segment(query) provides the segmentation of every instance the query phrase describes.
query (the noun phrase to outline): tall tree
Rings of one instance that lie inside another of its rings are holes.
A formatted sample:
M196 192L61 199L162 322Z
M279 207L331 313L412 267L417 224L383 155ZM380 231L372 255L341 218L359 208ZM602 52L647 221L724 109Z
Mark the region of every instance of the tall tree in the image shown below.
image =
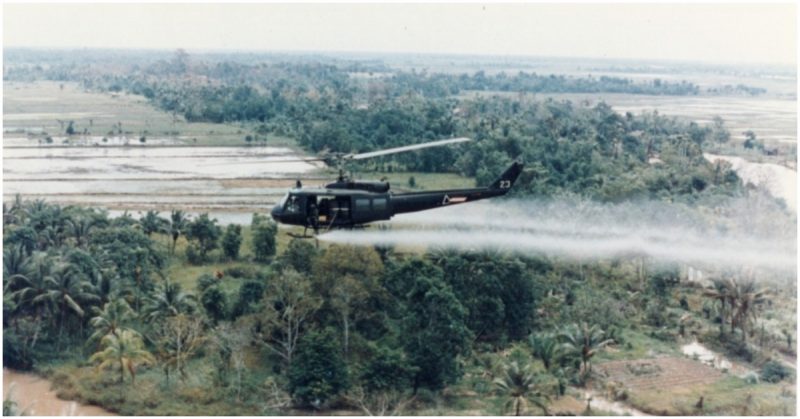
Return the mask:
M199 255L202 261L207 260L207 254L218 247L218 242L221 235L221 229L217 225L217 220L209 218L209 214L205 213L200 215L197 219L189 223L186 235L188 240L197 242L197 248L199 251Z
M413 381L414 391L421 387L439 389L450 383L454 382L462 375L456 358L468 352L472 335L466 325L466 311L456 298L451 289L443 280L441 270L422 260L412 260L402 265L389 275L389 281L397 284L399 292L403 295L400 312L401 333L403 337L403 346L409 357L410 364L417 368Z
M305 331L305 327L312 314L320 308L322 301L313 294L310 281L295 271L288 269L276 276L270 283L264 301L264 306L260 318L266 326L261 338L268 349L283 358L288 365L292 364L294 353L300 338Z
M80 318L84 318L85 308L85 304L95 303L100 301L98 297L91 292L91 285L72 265L64 264L55 270L51 276L46 278L45 282L48 289L44 296L53 306L58 308L59 314L59 339L63 333L64 325L70 314L74 314Z
M186 367L188 362L197 352L207 340L205 335L202 317L188 315L181 313L162 320L155 328L153 340L157 349L156 355L168 381L172 370L177 371L182 379L188 378Z
M164 233L168 231L169 226L169 222L165 219L159 216L159 212L154 210L148 210L144 216L138 221L143 231L149 238L154 233Z
M328 400L346 390L349 384L347 368L342 356L340 347L336 344L331 331L319 332L312 331L302 338L297 348L296 362L292 363L288 371L289 389L295 399L305 405L319 408Z
M185 233L188 225L188 218L186 214L181 210L172 210L171 213L169 223L169 233L172 238L172 244L170 250L171 254L174 254L177 242L180 236Z

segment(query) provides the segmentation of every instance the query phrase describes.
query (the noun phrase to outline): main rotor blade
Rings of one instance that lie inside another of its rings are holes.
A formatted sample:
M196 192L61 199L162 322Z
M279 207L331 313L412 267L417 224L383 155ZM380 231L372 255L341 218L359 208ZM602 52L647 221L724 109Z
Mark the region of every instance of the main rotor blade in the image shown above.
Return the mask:
M415 150L446 145L451 144L471 141L471 138L462 137L457 138L448 139L400 147L363 153L357 154L350 154L343 156L343 159L359 160L378 156L398 153Z
M247 159L251 159L251 161L243 159L239 161L223 162L200 164L197 166L202 167L225 166L236 165L240 165L244 163L257 162L258 156L249 157L248 155ZM277 160L273 160L259 161L263 164L288 163L296 163L325 161L325 158L312 158L298 159ZM241 157L240 155L235 157Z

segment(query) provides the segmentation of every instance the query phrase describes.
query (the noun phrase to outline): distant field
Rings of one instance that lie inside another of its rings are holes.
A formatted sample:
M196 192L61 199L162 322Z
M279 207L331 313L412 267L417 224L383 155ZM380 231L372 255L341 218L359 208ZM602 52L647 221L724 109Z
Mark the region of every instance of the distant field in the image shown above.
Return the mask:
M118 135L118 123L122 124L123 136L127 137L136 145L143 134L150 143L166 140L179 144L196 145L244 145L244 136L250 132L245 125L202 123L188 123L179 115L174 115L158 110L147 103L147 99L141 96L118 93L100 93L84 91L78 84L42 81L33 83L8 82L4 83L3 105L4 138L24 138L45 132L60 142L66 137L65 131L69 120L74 121L75 132L82 133L87 129L89 137L100 139L104 137L111 139ZM285 137L268 136L269 145L295 145L293 141ZM82 135L75 135L73 141L81 140ZM33 140L30 145L38 144Z

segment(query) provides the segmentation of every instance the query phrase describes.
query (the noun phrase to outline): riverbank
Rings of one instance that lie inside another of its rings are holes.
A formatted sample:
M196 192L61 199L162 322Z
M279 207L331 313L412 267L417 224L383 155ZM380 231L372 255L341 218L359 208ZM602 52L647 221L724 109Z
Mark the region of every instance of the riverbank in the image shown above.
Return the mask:
M97 406L84 405L74 401L63 400L57 397L56 391L52 389L52 383L48 380L31 373L12 370L7 368L3 368L3 380L4 398L14 401L19 412L25 415L36 416L116 416L115 414Z

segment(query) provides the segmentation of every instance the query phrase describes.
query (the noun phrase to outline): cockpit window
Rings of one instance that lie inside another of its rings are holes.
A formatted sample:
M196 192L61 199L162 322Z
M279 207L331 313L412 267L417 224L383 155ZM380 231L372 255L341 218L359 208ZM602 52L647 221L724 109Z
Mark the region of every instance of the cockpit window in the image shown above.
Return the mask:
M300 213L300 208L299 197L292 195L290 195L285 198L284 211L287 213Z

